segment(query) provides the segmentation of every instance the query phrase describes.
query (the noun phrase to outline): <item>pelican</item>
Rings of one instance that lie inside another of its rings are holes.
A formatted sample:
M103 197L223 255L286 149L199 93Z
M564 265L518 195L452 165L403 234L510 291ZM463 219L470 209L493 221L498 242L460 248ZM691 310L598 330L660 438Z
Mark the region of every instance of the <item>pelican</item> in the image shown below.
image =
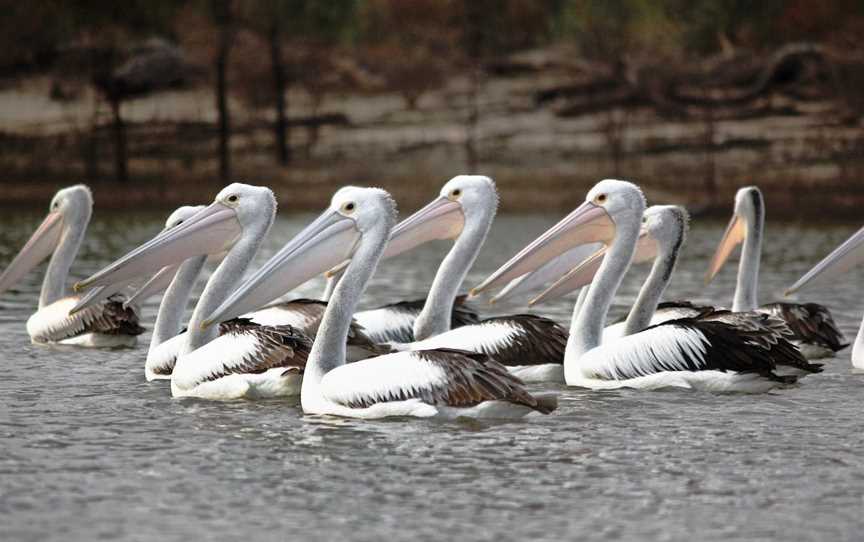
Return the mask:
M473 290L479 292L510 280L546 263L558 252L586 242L602 242L609 247L590 286L581 310L573 315L564 363L565 380L568 385L600 389L627 387L649 389L680 387L719 392L764 392L795 380L794 376L780 376L775 373L776 363L809 367L796 348L784 337L785 325L767 315L757 315L718 313L718 317L674 320L601 344L603 326L609 306L635 254L645 203L641 190L631 182L604 179L588 192L585 203L529 245Z
M659 300L668 284L687 234L689 223L689 213L680 206L656 205L645 210L642 226L633 259L633 263L653 262L652 269L627 317L604 328L603 335L604 341L631 334L666 319L658 321L657 311L663 311L669 304L659 304ZM572 291L581 288L579 306L588 292L585 288L591 281L601 265L608 247L598 243L578 246L551 260L536 270L510 282L501 292L492 298L497 301L526 293L530 289L550 281L554 283L529 301L529 307L563 296ZM577 250L586 247L590 249L591 254L584 258L585 252Z
M555 408L557 399L554 395L535 396L527 392L522 383L486 355L447 349L392 353L345 365L345 338L355 308L384 251L396 218L396 204L385 190L373 188L344 187L335 194L328 209L279 251L202 323L210 326L260 305L347 259L351 259L329 302L307 362L301 393L301 404L305 413L370 419L393 416L442 417L514 417L537 411L547 413Z
M204 329L201 324L204 317L215 309L239 283L270 229L275 216L276 202L274 195L268 188L234 183L221 190L213 203L175 227L165 230L154 238L77 285L80 288L111 284L155 272L163 267L197 257L201 266L206 255L228 252L208 282L194 310L172 373L171 386L173 396L223 399L296 395L299 391L301 376L312 341L290 326L263 326L244 320L236 320L219 334L218 328Z
M550 319L531 314L522 314L489 318L451 329L451 309L466 275L476 259L488 234L497 209L498 197L494 182L489 177L473 175L459 175L447 182L442 188L438 197L395 227L384 257L390 257L434 239L454 239L453 246L439 267L422 310L413 322L413 341L407 343L389 342L395 350L422 350L450 348L487 354L525 382L563 381L562 363L567 336L566 330Z
M155 293L162 290L165 279L170 280L158 310L145 363L145 377L148 381L170 378L183 338L180 336L183 316L193 288L207 259L207 254L190 258L178 266L174 264L165 266L132 296L131 300L140 296L146 298L151 292ZM166 220L166 231L178 226L206 208L202 206L186 206L178 209ZM173 346L163 347L172 339L176 340Z
M797 281L786 293L788 295L811 285L841 276L854 267L864 263L864 228L861 228L848 239L817 264ZM863 319L852 348L851 360L853 367L860 370L864 370L864 320Z
M145 377L148 381L159 380L170 380L178 356L186 339L182 320L192 292L207 262L218 263L238 238L230 239L214 253L194 255L181 263L173 263L162 268L132 295L125 303L131 303L166 290L160 304L145 364ZM290 326L303 335L314 337L326 303L314 300L299 299L288 302L281 302L245 315L240 319L223 323L219 334L232 333L239 326ZM350 362L391 351L387 347L374 344L364 333L362 328L354 322L349 333L348 348ZM206 206L180 207L168 218L164 232L179 225ZM108 287L100 286L91 290L103 295L100 289L116 290L130 281L125 281Z
M713 257L705 278L706 285L711 282L737 245L743 242L732 311L756 311L774 316L785 321L794 335L794 341L807 359L817 359L832 356L838 351L849 345L838 328L829 310L822 305L811 303L804 304L781 302L758 305L758 280L762 242L764 235L765 205L761 191L755 185L738 189L735 200L734 213Z
M607 326L603 329L603 341L605 342L638 332L650 326L658 324L656 313L660 309L659 302L670 281L686 238L689 224L689 215L683 207L668 205L656 205L646 209L643 216L643 222L634 253L633 263L653 261L651 269L630 311L625 319ZM589 284L599 270L608 248L604 247L562 276L553 284L529 302L532 306L561 296L576 288L582 288Z
M69 271L82 243L91 216L93 200L90 189L82 184L59 190L51 201L48 215L0 277L0 294L6 291L51 254L51 258L45 273L37 310L27 321L26 328L33 344L58 344L97 348L104 347L130 347L136 345L137 337L145 330L140 326L137 311L131 307L123 308L123 296L115 295L71 316L70 311L79 301L78 296L70 295L66 287Z

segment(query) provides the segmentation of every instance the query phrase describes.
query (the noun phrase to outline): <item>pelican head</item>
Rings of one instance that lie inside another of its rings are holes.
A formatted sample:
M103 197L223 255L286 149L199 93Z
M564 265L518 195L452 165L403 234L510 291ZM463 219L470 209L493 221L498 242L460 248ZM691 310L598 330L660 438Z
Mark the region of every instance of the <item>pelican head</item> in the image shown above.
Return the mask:
M0 277L0 294L6 291L56 250L61 241L68 237L75 237L72 250L76 254L92 213L93 199L90 189L84 185L75 185L58 191L52 199L47 216Z
M155 237L88 278L76 284L76 290L130 280L138 276L154 274L165 266L178 264L193 256L220 254L231 248L245 234L265 234L275 215L276 205L275 197L270 189L238 183L233 183L219 192L213 203L174 226L163 231Z
M710 283L720 270L735 248L750 236L761 234L765 213L764 199L760 190L757 186L748 186L738 190L736 194L733 215L715 252L705 276L705 284Z
M377 238L383 245L396 220L396 205L389 193L379 188L361 188L349 186L341 189L332 197L329 207L315 220L294 237L230 296L213 314L209 315L202 325L206 327L214 323L235 317L264 305L354 255L367 236Z
M526 247L478 286L472 290L472 296L496 286L505 284L514 279L539 268L551 260L577 246L597 242L609 245L618 233L620 227L633 225L636 229L645 207L645 198L638 186L627 181L607 179L598 183L588 192L585 202Z

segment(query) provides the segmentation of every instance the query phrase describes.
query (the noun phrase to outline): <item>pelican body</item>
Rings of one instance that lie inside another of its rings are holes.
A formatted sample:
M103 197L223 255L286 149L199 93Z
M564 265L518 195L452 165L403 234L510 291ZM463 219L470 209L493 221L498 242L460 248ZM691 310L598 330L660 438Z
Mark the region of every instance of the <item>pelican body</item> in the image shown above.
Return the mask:
M93 201L90 189L82 184L59 190L51 202L48 215L0 277L0 294L7 290L50 255L50 260L44 277L37 310L27 321L26 328L33 344L59 344L86 347L131 347L137 343L137 337L144 331L140 324L136 307L124 307L125 298L119 293L109 292L110 296L77 313L69 314L80 301L79 296L68 294L67 283L70 269L79 250L91 218Z

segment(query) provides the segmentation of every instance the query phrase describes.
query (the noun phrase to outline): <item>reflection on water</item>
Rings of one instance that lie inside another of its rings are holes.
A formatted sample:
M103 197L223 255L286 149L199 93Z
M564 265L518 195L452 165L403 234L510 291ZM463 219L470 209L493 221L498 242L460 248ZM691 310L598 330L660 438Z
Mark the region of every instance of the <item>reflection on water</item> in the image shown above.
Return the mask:
M42 277L33 275L19 289L0 298L0 358L4 368L0 386L0 539L11 540L124 538L169 540L198 539L204 531L213 539L565 539L858 539L864 525L861 512L864 477L862 410L864 377L851 373L848 351L797 388L762 396L720 396L689 392L588 391L561 388L561 409L551 416L505 423L411 420L364 422L303 416L296 402L273 401L220 403L172 399L165 383L146 384L143 374L144 343L134 351L56 351L30 345L23 324L35 306ZM763 262L761 299L773 300L807 268L853 231L855 226L812 229L770 224ZM696 224L668 297L729 304L734 283L734 266L723 271L714 284L704 288L701 277L723 225ZM97 215L73 272L83 277L161 228L162 216L105 217ZM443 243L384 264L367 291L366 306L423 294L446 247ZM554 221L554 217L501 216L468 282L473 285ZM836 286L808 293L807 298L829 304L847 336L853 338L864 304L860 269ZM6 263L42 217L22 214L0 220L0 262ZM260 259L266 258L310 217L280 219ZM612 315L620 315L634 297L645 268L627 278ZM567 322L572 298L538 310ZM318 295L322 282L302 288L300 295ZM524 311L523 306L504 304L496 312ZM151 325L156 305L145 306L145 320Z

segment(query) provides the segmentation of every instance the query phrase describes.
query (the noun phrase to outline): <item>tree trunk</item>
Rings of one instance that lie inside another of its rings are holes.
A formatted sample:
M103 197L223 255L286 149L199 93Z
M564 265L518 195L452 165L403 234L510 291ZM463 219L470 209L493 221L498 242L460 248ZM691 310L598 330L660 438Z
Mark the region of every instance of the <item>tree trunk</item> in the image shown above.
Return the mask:
M230 136L230 114L227 101L227 72L229 56L232 43L233 24L231 11L230 0L213 0L216 19L219 26L219 41L215 64L216 72L216 105L218 113L219 137L219 167L220 177L223 182L229 182L231 177Z
M271 62L275 96L276 118L274 128L274 133L277 156L280 164L285 165L289 164L291 160L290 137L287 119L286 86L286 79L281 47L281 32L277 21L271 25L270 36L270 44Z
M463 27L465 52L469 63L469 72L468 111L465 121L465 150L467 166L472 174L477 171L478 163L478 154L476 146L477 128L480 119L479 98L482 86L482 64L486 43L483 26L485 19L484 2L465 2L465 9Z
M476 135L479 116L480 70L479 66L472 68L470 78L471 82L469 91L468 104L468 114L466 118L465 148L466 160L469 173L476 173L478 165L478 159L476 145Z
M121 101L115 98L110 101L113 117L114 154L115 170L115 178L117 182L124 183L128 181L127 147L126 138L126 128L121 115Z

